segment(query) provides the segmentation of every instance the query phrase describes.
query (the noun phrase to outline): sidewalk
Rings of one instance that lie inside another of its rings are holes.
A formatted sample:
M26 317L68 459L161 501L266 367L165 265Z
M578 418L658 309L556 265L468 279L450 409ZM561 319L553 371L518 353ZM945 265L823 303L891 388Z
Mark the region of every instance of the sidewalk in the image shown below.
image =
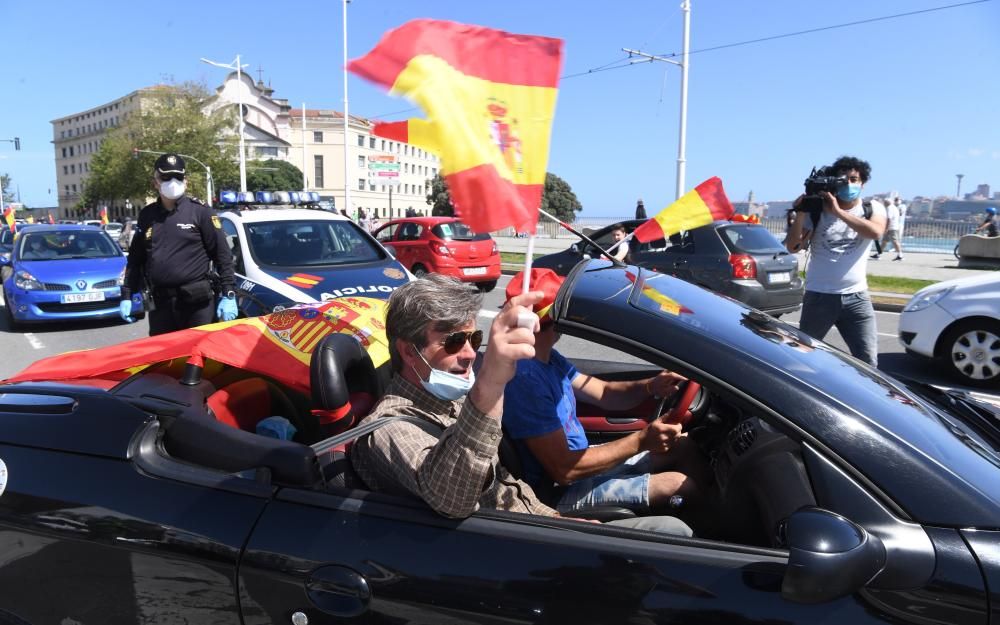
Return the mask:
M993 272L987 270L959 268L958 261L952 254L940 253L906 253L903 261L893 261L894 253L884 253L879 260L868 260L868 276L912 278L926 280L941 281ZM566 249L578 239L571 235L555 237L535 237L535 255L548 254ZM871 291L877 309L898 312L909 300L912 295ZM525 253L527 249L527 238L493 237L500 251ZM504 274L514 274L520 269L520 265L510 265L504 264ZM804 268L806 264L805 253L799 253L799 267Z

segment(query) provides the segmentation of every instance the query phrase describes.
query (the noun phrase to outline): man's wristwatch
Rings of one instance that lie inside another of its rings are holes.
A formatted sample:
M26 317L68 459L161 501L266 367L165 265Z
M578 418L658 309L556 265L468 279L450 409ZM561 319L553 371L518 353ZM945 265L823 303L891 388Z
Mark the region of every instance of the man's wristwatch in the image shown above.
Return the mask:
M235 299L237 293L233 290L229 290L222 295L224 296L222 297Z

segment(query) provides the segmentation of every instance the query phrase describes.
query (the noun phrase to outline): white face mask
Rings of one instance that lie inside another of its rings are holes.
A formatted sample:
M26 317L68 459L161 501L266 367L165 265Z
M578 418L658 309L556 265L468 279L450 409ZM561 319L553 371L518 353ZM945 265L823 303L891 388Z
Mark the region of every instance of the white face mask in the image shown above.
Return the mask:
M418 377L425 390L439 399L446 401L454 401L466 396L475 382L474 372L470 370L467 379L452 373L439 370L431 366L419 351L414 348L417 354L430 369L429 377L425 381L419 374L415 368L411 367Z
M171 180L161 182L159 189L161 195L166 199L175 200L181 197L185 193L186 187L186 183L181 180Z

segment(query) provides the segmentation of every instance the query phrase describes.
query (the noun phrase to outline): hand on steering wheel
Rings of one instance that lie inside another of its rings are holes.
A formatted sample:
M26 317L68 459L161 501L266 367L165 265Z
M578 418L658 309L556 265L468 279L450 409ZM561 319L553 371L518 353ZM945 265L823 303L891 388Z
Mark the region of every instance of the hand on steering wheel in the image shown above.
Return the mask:
M659 418L668 423L678 423L683 426L687 424L691 417L688 411L694 399L701 388L700 384L689 379L680 383L674 393L661 399L654 414Z

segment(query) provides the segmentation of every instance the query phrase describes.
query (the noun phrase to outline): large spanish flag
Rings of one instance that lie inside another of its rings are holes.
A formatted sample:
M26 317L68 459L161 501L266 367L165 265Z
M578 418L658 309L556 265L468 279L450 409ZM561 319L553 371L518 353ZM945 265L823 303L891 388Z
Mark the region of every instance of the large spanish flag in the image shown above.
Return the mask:
M374 125L374 134L418 146L441 156L441 173L447 183L457 215L475 231L486 232L512 226L519 231L534 232L543 191L563 44L560 39L514 34L488 28L420 18L387 33L370 53L349 63L348 70L418 103L428 118Z
M724 191L721 180L717 177L712 177L699 185L640 226L633 233L634 238L640 242L646 242L664 238L676 233L711 223L716 220L727 220L733 215L734 210Z
M40 381L94 381L96 386L109 387L112 383L152 365L178 359L204 367L214 362L266 375L304 393L310 393L310 356L322 338L331 333L338 332L351 334L359 341L377 367L390 359L384 323L385 301L375 298L340 298L319 304L304 304L260 317L217 323L81 352L71 352L39 360L6 382Z

